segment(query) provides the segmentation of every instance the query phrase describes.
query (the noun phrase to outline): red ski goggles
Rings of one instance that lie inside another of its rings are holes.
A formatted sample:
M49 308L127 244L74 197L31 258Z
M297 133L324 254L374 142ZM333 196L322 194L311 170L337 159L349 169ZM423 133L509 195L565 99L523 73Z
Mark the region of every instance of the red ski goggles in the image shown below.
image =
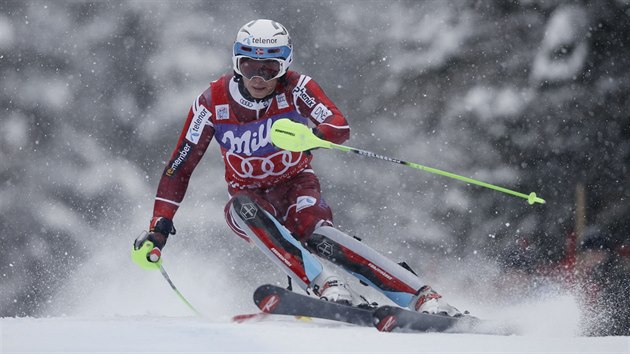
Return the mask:
M238 60L238 68L242 76L248 79L251 79L255 77L260 77L265 81L269 81L281 76L282 70L282 64L280 60L272 59L255 59L244 57L240 57Z

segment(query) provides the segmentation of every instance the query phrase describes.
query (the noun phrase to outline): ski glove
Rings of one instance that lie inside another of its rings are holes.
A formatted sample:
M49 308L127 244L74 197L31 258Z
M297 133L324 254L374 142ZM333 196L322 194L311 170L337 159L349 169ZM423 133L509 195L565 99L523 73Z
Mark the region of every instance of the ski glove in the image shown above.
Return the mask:
M149 234L145 231L135 240L132 252L132 260L144 269L157 269L161 264L161 250L165 245L169 235L176 233L173 223L170 219L162 217L155 217L150 221Z
M148 240L153 242L154 246L161 250L165 245L169 235L171 234L175 234L176 230L173 223L170 219L163 217L153 217L150 223Z

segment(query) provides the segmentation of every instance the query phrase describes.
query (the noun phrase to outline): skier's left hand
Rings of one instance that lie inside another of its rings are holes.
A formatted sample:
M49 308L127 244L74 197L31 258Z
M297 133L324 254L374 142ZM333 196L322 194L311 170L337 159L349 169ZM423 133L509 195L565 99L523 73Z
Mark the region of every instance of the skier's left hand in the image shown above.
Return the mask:
M165 245L169 234L175 234L176 232L172 220L162 217L155 217L151 220L150 227L150 232L144 231L134 242L134 246L132 252L132 258L134 262L144 269L158 269L162 262L161 251Z
M135 239L131 253L132 261L142 268L147 270L158 269L161 264L161 254L159 248L155 246L155 240L149 239L155 234L144 231Z

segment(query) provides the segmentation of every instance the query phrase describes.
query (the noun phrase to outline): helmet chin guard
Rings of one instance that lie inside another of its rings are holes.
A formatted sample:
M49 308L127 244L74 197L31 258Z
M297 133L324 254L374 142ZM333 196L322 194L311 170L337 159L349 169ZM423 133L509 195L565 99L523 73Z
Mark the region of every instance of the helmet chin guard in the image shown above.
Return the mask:
M234 43L232 59L234 71L239 75L243 75L239 63L240 58L248 58L257 60L272 59L280 62L280 69L279 73L276 77L284 75L288 69L292 61L293 48L290 36L285 27L279 23L268 19L259 19L250 22L241 27L237 33L237 37Z

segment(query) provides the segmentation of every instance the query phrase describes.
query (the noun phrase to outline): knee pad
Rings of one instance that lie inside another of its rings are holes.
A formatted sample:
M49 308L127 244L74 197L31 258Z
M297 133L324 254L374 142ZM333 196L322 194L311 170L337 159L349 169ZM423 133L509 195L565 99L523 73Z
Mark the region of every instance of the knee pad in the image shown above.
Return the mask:
M251 240L245 231L238 224L235 219L235 215L232 211L232 205L234 201L237 196L244 196L248 198L257 205L264 208L270 212L275 215L275 208L268 202L259 196L255 193L251 191L244 190L238 192L233 195L226 205L224 209L224 216L227 223L231 230L238 236L242 238L246 241L251 243Z
M285 226L299 239L303 241L312 234L315 229L323 225L332 226L332 211L321 197L317 198L309 195L298 196L295 204L288 208L285 222Z

